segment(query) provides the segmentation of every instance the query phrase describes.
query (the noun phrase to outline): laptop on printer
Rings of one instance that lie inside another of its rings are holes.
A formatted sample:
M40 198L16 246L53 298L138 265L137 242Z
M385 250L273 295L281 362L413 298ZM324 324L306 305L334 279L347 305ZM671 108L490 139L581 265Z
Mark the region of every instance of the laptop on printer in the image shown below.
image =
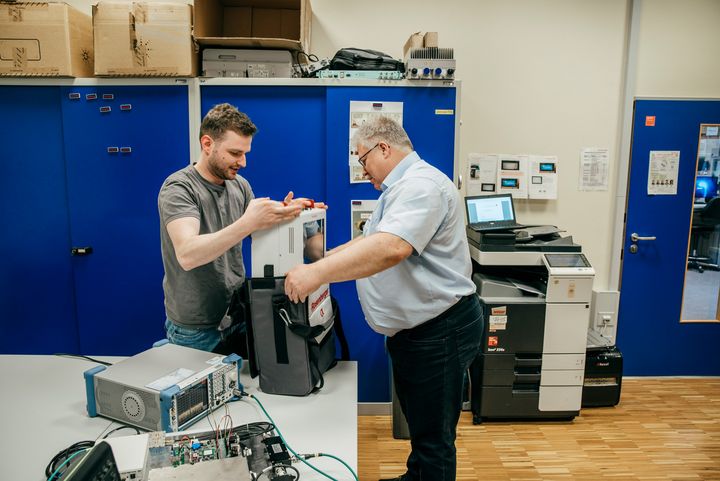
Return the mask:
M517 229L524 228L525 226L517 223L515 219L515 214L513 202L511 194L498 194L496 195L472 196L465 197L466 210L468 227L477 232L486 232Z

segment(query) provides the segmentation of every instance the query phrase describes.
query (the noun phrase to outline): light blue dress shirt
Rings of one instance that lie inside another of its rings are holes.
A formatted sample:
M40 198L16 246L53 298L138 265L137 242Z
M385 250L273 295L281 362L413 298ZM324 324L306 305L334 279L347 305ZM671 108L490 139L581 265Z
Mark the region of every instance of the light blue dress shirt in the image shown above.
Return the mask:
M457 189L446 175L420 158L416 152L411 152L388 175L382 185L383 192L374 211L364 227L364 237L380 232L395 234L413 246L414 252L399 264L376 274L356 281L360 302L367 321L372 329L389 337L401 330L415 327L443 313L463 297L475 292L475 286L471 279L471 264L462 207Z

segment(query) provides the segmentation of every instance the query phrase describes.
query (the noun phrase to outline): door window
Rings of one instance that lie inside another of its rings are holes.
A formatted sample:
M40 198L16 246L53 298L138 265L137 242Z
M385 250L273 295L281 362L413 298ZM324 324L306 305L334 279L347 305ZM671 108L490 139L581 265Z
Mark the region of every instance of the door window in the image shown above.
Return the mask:
M720 284L720 197L718 197L718 177L720 177L720 124L702 124L700 130L691 225L687 267L683 297L682 322L707 322L720 321L720 304L719 300Z

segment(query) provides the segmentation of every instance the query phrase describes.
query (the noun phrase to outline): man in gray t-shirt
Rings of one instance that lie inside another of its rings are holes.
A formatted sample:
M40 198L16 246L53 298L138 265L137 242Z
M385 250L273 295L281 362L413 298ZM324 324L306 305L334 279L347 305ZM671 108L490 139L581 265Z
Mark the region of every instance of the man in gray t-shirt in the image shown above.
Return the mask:
M291 191L283 203L265 198L256 199L247 180L238 175L238 169L246 167L246 155L251 149L252 140L257 128L248 117L229 104L220 104L212 108L203 119L200 130L201 153L198 162L171 174L162 185L158 197L158 206L161 224L161 248L165 275L163 281L167 319L165 325L168 339L173 343L210 351L226 349L220 343L232 333L228 311L233 294L243 284L245 277L241 248L243 239L254 232L298 216L307 202L302 199L292 199Z

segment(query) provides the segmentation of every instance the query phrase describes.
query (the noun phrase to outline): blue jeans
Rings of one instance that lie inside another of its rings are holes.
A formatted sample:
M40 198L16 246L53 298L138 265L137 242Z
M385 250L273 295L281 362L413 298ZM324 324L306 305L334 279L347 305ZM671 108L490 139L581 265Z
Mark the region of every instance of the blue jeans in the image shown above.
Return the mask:
M212 351L221 342L221 332L215 328L210 328L200 329L181 327L174 323L168 318L165 323L166 336L169 341L174 344L206 351Z
M391 357L395 388L400 405L408 423L412 450L407 461L407 472L402 479L409 481L452 481L456 479L456 451L455 447L456 429L462 407L462 394L464 374L479 351L483 328L482 309L476 294L465 297L441 315L412 329L404 330L387 339L388 351Z

